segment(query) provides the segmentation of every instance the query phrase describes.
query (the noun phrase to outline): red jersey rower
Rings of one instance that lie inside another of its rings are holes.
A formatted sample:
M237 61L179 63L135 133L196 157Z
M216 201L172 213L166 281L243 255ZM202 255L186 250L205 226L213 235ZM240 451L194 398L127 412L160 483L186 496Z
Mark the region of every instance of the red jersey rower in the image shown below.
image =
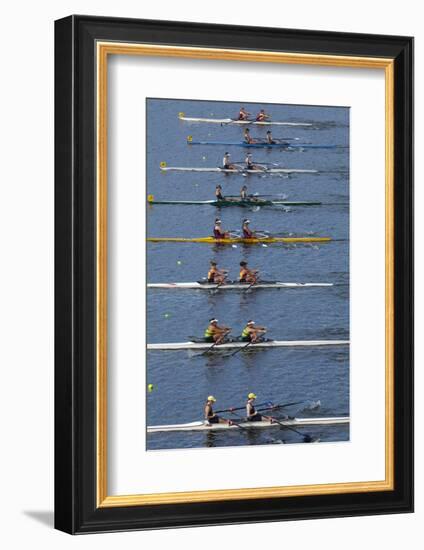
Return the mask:
M238 119L239 120L248 120L248 116L252 113L247 112L244 107L241 107L239 112Z
M213 233L214 238L218 240L221 239L229 238L229 232L227 232L223 231L221 226L222 222L219 218L216 218Z
M266 114L264 109L261 109L259 113L258 113L256 117L256 121L260 122L265 121L270 118L270 115Z
M249 228L250 220L248 219L244 219L242 225L242 237L246 239L250 239L255 237L255 235L253 231Z

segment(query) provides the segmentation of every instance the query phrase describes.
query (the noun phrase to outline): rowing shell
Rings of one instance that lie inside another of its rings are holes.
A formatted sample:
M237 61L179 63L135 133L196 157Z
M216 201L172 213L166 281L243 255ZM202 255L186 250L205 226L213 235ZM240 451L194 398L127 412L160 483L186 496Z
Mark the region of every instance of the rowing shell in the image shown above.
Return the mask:
M157 201L153 199L148 199L149 204L181 205L208 205L221 207L232 206L242 207L261 206L271 206L275 205L290 206L318 206L323 204L319 202L305 201L266 200L258 199L238 199L226 198L221 200L186 201L170 200Z
M255 284L248 283L230 282L220 285L214 283L200 282L187 282L165 283L149 283L147 288L164 289L191 289L212 290L216 289L223 290L233 290L231 289L239 290L269 288L295 288L318 287L329 287L333 286L333 283L309 283L271 282L262 281Z
M244 125L249 125L268 126L272 125L285 126L313 126L313 124L311 123L272 121L238 120L229 118L214 119L195 117L187 117L181 113L179 115L179 119L188 122L211 123L219 124Z
M278 423L270 423L269 421L243 422L236 424L229 425L220 423L208 425L201 421L182 424L167 425L147 426L147 433L169 432L186 431L212 431L248 428L257 429L281 427L281 425L289 427L332 425L349 424L350 417L323 417L321 418L298 418L283 420L279 420Z
M270 341L260 341L256 343L250 343L247 349L262 348L289 347L301 347L345 345L349 344L349 340L322 340L298 341L294 340L288 341L268 340ZM152 343L147 345L147 350L203 350L211 348L213 344L210 342L197 342L190 341L186 342L166 343ZM248 342L242 341L235 341L231 342L228 342L214 346L214 350L242 348L247 346Z
M235 243L246 244L256 244L289 243L298 243L321 242L327 242L331 241L331 237L275 237L253 238L228 238L216 239L213 237L194 238L166 237L149 237L146 241L153 242L170 242L179 243L183 242L190 243L224 244L231 244Z
M171 171L194 172L211 172L241 174L274 174L283 173L287 174L298 173L317 173L319 170L309 169L301 169L279 168L266 168L266 167L258 169L246 169L240 168L228 169L217 167L169 167L161 163L160 169L163 171Z
M187 144L192 145L202 145L207 146L211 145L230 146L236 146L248 148L266 148L270 149L274 148L281 149L331 149L337 148L337 145L327 145L309 144L305 144L282 142L278 143L256 142L251 143L243 142L207 141L195 141L187 139Z

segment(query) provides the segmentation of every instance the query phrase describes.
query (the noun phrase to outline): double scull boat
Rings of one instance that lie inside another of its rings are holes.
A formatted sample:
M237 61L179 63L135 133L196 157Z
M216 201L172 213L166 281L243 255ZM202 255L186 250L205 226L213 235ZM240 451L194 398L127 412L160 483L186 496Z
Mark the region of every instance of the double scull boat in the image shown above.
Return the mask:
M153 195L149 195L148 200L149 204L181 205L207 205L219 207L235 206L240 207L265 206L318 206L322 204L321 202L307 201L290 201L275 199L266 200L259 198L251 197L244 199L238 197L228 196L223 199L215 200L186 201L182 200L162 200L158 201L154 199Z
M180 289L213 290L230 290L263 289L303 288L314 287L329 287L333 286L333 283L301 283L289 282L267 281L260 281L256 283L241 283L237 281L228 281L223 284L211 283L204 281L200 281L196 282L185 282L163 283L149 283L146 287L154 289Z
M211 123L223 125L243 125L241 126L249 125L268 126L272 125L283 126L291 126L310 127L314 125L312 123L300 122L273 121L269 120L265 121L247 120L240 120L228 118L213 118L191 117L186 117L184 113L180 112L178 116L180 120L188 122L203 123Z
M213 347L213 352L220 350L236 349L246 347L247 349L289 347L342 346L349 344L349 340L291 340L287 341L275 340L261 340L255 343L251 343L239 340L229 341L218 345L214 345L199 338L195 341L168 343L151 343L147 345L147 350L167 350L171 351L184 350L206 350Z
M235 146L247 148L256 148L279 149L332 149L337 148L337 145L324 145L312 144L294 143L281 141L281 142L270 143L263 141L257 141L249 143L247 142L213 141L194 141L190 135L187 139L187 144L192 145L199 145L208 146L212 145L225 146Z
M240 422L231 425L220 423L210 424L200 421L182 424L165 425L147 426L147 433L169 432L192 431L209 431L243 429L267 429L285 426L289 428L294 427L314 426L335 425L347 424L351 421L349 417L325 417L317 418L312 417L310 418L302 418L278 419L278 422L272 423L268 421L258 421Z
M209 237L188 238L178 237L151 237L147 238L147 242L162 242L185 243L225 244L263 244L286 243L311 243L315 242L322 243L331 241L331 237L315 237L311 236L305 237L260 237L254 238L232 237L217 239L211 236Z
M166 162L160 162L160 169L163 171L197 172L204 172L208 173L213 172L235 174L290 174L294 173L309 174L317 173L319 170L312 169L278 168L269 168L266 166L261 166L261 163L255 164L256 168L250 169L243 168L242 166L233 168L209 167L177 167L167 166Z

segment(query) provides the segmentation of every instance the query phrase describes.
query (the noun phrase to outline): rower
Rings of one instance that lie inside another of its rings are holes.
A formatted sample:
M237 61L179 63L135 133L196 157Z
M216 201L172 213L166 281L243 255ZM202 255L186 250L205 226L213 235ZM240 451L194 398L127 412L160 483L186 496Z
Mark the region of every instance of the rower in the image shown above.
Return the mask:
M267 416L262 415L256 411L254 404L255 400L258 397L253 393L249 393L247 397L246 410L246 417L247 421L259 421L268 420L272 424L272 418Z
M222 223L220 219L216 217L213 233L215 239L222 239L229 238L229 232L227 232L223 231L221 225Z
M260 165L255 165L252 160L252 155L253 154L249 153L246 155L245 162L245 169L250 170L259 170L264 169L264 167Z
M244 200L248 199L248 197L247 186L245 185L244 184L240 191L240 196L242 200Z
M246 169L250 170L254 169L254 165L252 161L252 154L250 153L249 152L246 156L245 161Z
M222 423L232 425L232 421L220 417L213 412L213 405L216 401L216 398L210 394L207 399L204 409L205 425L209 425L218 423Z
M218 269L217 264L215 261L210 261L210 267L207 276L207 282L210 283L216 283L220 285L224 283L228 272L227 270L222 270Z
M257 326L253 320L249 320L246 325L242 332L241 337L242 341L250 341L251 343L255 343L259 340L261 335L266 333L267 330L266 327Z
M251 137L249 128L245 128L244 133L244 142L248 144L250 144L254 142L253 138Z
M273 140L271 131L269 129L266 134L267 143L270 144L274 144L277 143Z
M239 112L238 119L239 120L247 120L249 115L251 114L246 111L244 107L241 107Z
M231 156L229 152L225 152L224 155L222 163L223 165L223 169L234 169L234 164L233 166L230 162L230 156Z
M248 265L246 261L241 261L240 263L239 282L242 283L246 283L255 284L257 281L259 277L259 271L257 270L252 270L248 268Z
M253 231L249 228L250 220L248 219L244 219L242 225L242 237L246 239L250 239L255 237L255 235Z
M216 200L220 201L225 199L225 198L222 193L222 187L221 185L217 185L215 190L215 194Z
M265 121L265 120L270 118L270 115L266 114L264 109L261 109L259 113L258 113L256 117L256 121L260 122Z
M227 335L231 332L231 328L223 326L221 328L218 324L218 320L214 318L209 320L209 324L207 328L204 333L204 338L205 342L209 342L217 344L217 345L222 343Z

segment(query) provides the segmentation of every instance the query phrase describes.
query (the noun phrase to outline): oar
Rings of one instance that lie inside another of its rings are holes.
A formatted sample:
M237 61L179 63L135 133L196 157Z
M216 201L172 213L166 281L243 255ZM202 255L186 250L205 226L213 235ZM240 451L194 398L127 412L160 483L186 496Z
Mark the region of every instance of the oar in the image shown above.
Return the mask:
M304 434L292 427L284 424L275 418L273 417L266 417L272 420L273 422L278 424L283 427L283 428L288 429L293 431L302 437L305 443L308 442L308 443L313 441L313 437L308 434ZM242 429L246 429L247 431L247 428L235 422L233 423ZM235 409L231 410L231 409L227 411L225 411L230 413L231 414L235 414Z
M240 423L235 423L237 422L232 421L234 425L235 425L241 429L246 431L249 432L249 428L241 425ZM269 443L276 441L273 439L269 439L271 438L267 437L266 436L265 441L271 442ZM228 411L232 414L236 414L231 411ZM245 419L241 419L239 420L243 420Z
M253 282L250 284L249 285L243 292L245 293L249 291L253 286L259 282L259 279L257 279L257 280Z
M244 405L245 406L236 407L232 407L225 409L215 411L215 413L230 412L236 411L243 410L247 407ZM255 405L258 407L266 405L270 405L272 404L271 401L266 401L266 402L259 404Z
M207 349L199 355L204 355L208 353L215 347L218 345L219 345L217 341L215 341L210 348ZM226 333L226 336L230 331L229 329ZM221 343L223 343L222 341Z
M274 197L278 198L281 197L282 194L275 193L271 194L265 194L253 193L255 194L251 194L248 196L253 198L260 197ZM344 204L346 204L345 202Z
M217 286L212 290L212 294L216 294L218 291L220 287L221 286L226 283L225 279L223 280L217 284Z
M211 351L217 344L217 342L214 342L210 347L200 354L201 355L205 355Z
M244 426L240 425L241 424L234 421L232 419L231 422L242 430L244 430L248 431L248 428ZM229 410L230 414L236 414L233 411ZM242 421L244 419L237 419Z
M271 420L280 425L284 428L292 431L303 437L303 439L305 443L309 443L313 441L313 437L308 434L304 434L291 426L286 425L281 422L273 417L268 417L272 419Z
M252 343L250 340L246 345L236 349L237 350L228 354L225 354L224 357L231 357L235 355L241 351L246 349Z
M285 408L299 404L305 403L305 400L297 402L292 402L281 404L274 405L270 399L264 402L256 405L258 412L265 411L273 409L278 409ZM217 413L227 412L231 412L245 409L245 406L241 406L239 407L231 408L215 411ZM263 408L259 408L267 405L269 407Z
M299 404L305 403L305 400L298 402L294 402L278 405L272 405L272 403L266 403L257 405L257 407L261 407L265 404L270 406L266 408L257 408L258 412L273 410L278 409L285 408Z
M260 166L279 166L279 163L271 162L254 162L253 164L257 166L259 165Z

